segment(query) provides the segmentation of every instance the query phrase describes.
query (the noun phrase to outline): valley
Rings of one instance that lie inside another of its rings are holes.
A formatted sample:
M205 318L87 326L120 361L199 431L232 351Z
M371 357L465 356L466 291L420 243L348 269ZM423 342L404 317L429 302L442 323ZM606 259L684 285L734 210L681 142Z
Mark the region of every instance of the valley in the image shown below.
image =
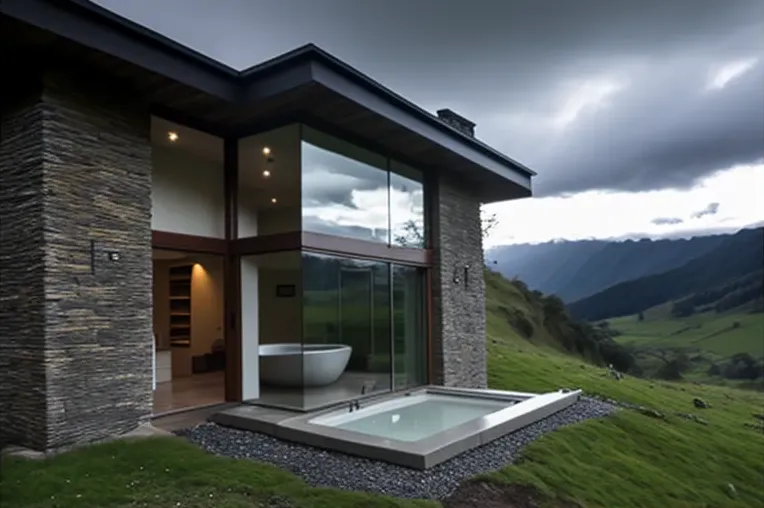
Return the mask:
M577 323L564 315L550 315L545 311L543 295L526 289L524 284L487 271L486 279L489 386L501 389L541 391L563 387L581 388L591 395L635 406L599 420L592 420L557 431L527 446L517 464L480 479L497 485L516 484L531 485L550 499L548 506L570 506L560 500L572 500L587 507L678 507L697 506L740 507L761 506L764 501L760 478L764 477L764 393L685 380L671 381L642 378L628 374L617 381L601 361L593 364L589 350L582 354L566 349L564 332L573 333ZM640 323L635 316L612 321L612 327L625 330L615 341L625 349L635 341L681 340L671 334L694 322L702 322L703 332L683 336L681 343L702 339L705 347L722 357L731 353L723 344L737 335L706 337L741 319L739 346L756 355L755 331L764 323L764 314L730 315L711 320L699 315L684 323L655 316ZM509 318L502 308L516 309L525 321L512 314ZM694 404L696 397L710 407L701 409ZM609 343L605 336L594 333L605 347ZM532 326L512 324L526 321Z

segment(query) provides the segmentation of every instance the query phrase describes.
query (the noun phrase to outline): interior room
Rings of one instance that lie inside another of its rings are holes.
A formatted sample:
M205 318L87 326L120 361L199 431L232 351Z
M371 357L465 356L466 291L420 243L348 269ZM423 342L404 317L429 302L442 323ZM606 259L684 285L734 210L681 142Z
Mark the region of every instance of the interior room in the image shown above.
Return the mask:
M423 385L427 378L426 312L424 306L424 271L417 268L383 262L336 256L304 251L291 251L242 257L242 328L244 344L244 384L255 383L259 390L244 398L254 403L300 410L310 410L372 394ZM256 345L257 354L247 354L249 344Z
M225 398L224 374L225 370L224 315L224 281L223 277L224 261L222 256L153 249L153 310L155 347L154 378L155 382L154 399L154 415L191 407L204 406L223 402Z

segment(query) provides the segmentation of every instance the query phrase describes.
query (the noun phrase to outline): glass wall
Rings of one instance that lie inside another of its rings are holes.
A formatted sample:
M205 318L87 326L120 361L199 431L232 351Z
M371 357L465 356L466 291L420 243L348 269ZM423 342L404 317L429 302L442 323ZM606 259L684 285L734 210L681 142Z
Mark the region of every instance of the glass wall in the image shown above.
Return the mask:
M392 369L391 355L390 266L386 263L331 256L303 252L303 362L336 369L337 378L327 386L311 386L307 381L304 390L304 407L315 407L343 400L355 398L362 394L390 390ZM326 359L329 355L334 356L331 361Z
M151 192L152 210L152 229L158 231L225 239L224 151L222 139L152 115L151 124L152 188Z
M401 265L392 265L392 301L393 323L394 390L421 385L427 383L427 345L426 298L426 287L425 270L420 268Z
M423 177L421 171L303 125L301 146L302 184L302 228L306 231L401 246L420 248L425 248L424 194Z
M302 127L302 226L305 231L385 243L389 243L388 204L388 176L386 170L387 162L386 158L320 132L306 126Z
M424 188L422 172L394 160L390 160L390 207L391 241L392 245L415 248L425 248Z
M411 266L301 251L241 256L243 399L270 405L307 410L355 399L362 395L425 384L427 369L425 270ZM295 124L241 139L238 147L239 165L237 238L243 238L301 231L401 247L426 248L423 174L419 170L303 125Z
M238 238L257 236L297 231L301 231L300 144L300 125L294 124L255 135L239 140L238 153L239 163L238 200Z

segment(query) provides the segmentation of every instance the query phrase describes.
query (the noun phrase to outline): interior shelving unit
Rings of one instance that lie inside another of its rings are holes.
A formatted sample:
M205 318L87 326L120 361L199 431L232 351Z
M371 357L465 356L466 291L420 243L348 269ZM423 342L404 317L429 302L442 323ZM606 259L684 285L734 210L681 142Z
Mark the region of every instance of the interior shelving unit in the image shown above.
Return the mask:
M169 291L170 345L173 347L190 347L191 343L191 299L192 295L191 291L192 273L193 265L170 266L169 273Z

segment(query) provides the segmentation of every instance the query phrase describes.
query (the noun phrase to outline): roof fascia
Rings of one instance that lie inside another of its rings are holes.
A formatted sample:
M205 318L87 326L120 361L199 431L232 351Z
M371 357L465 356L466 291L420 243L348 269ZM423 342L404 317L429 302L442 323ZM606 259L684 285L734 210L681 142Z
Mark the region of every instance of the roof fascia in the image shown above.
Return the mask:
M88 1L76 0L1 0L0 12L11 17L129 62L212 95L234 102L240 100L241 94L238 72L177 43Z

